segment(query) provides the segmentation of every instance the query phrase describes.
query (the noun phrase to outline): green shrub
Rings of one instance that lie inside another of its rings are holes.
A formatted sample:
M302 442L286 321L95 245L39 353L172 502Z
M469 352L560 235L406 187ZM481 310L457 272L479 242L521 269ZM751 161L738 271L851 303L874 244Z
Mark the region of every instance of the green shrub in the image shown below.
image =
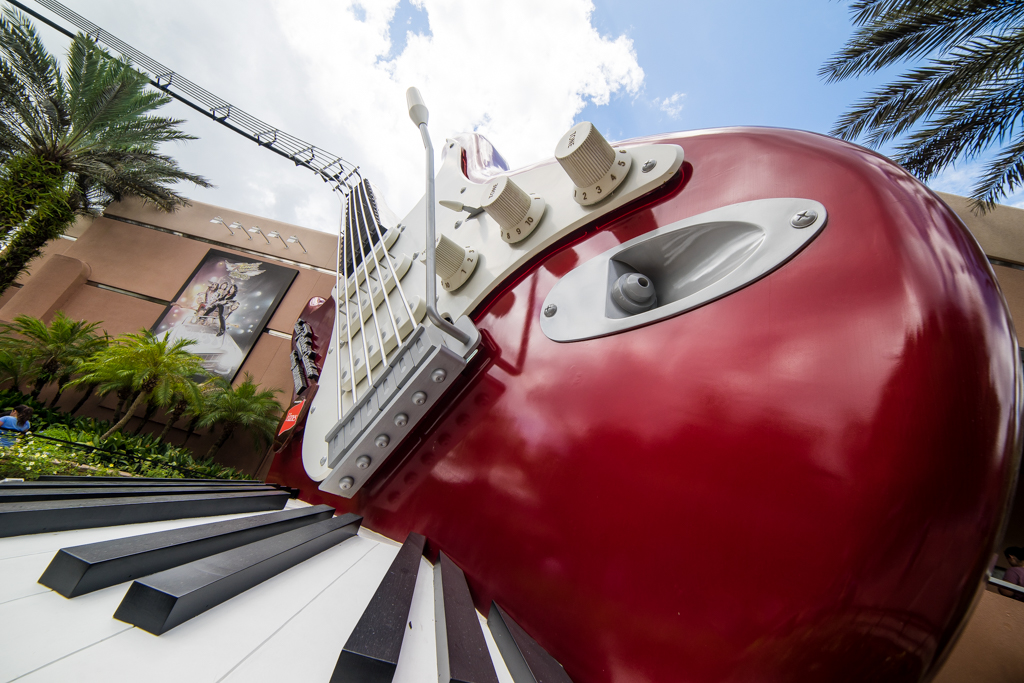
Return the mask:
M33 472L35 478L42 474L82 474L77 465L82 464L109 470L116 476L118 471L146 477L223 479L247 479L252 478L237 470L217 464L210 460L196 460L189 449L171 445L150 434L135 436L115 432L102 442L100 436L109 430L110 422L73 416L49 408L14 390L0 391L0 410L13 408L17 404L29 405L35 411L31 420L31 430L33 434L83 445L91 448L79 448L29 436L18 439L14 447L0 447L0 476L28 478L16 472ZM46 468L63 468L69 471L40 471ZM53 464L52 459L60 460L60 465Z
M98 476L118 476L117 470L97 466L91 462L87 464L97 470L84 469L79 466L85 464L81 451L28 436L18 438L12 446L0 446L0 478L19 478L32 481L42 475L79 475L90 474Z

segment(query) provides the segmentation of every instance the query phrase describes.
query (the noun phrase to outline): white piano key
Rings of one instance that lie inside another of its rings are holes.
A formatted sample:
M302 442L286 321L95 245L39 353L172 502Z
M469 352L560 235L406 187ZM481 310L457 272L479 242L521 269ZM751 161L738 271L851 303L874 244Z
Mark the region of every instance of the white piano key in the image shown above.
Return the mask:
M434 683L437 679L436 628L435 626L433 572L432 566L425 558L421 558L409 616L409 621L395 673L392 683Z
M390 545L378 544L364 559L352 567L310 602L306 604L298 614L252 652L222 679L226 683L238 683L263 680L329 681L343 646L397 554L398 548Z
M114 620L111 616L128 586L118 587L118 600L105 611L105 617L93 616L94 621L104 620L126 630L107 640L93 639L92 645L62 659L52 658L49 665L24 678L27 683L46 681L75 681L79 683L101 683L144 680L148 683L191 681L218 681L257 647L279 630L319 593L352 566L361 561L376 545L357 536L338 545L160 636L156 636ZM10 603L28 602L38 597L55 597L70 605L89 599L89 595L68 601L53 593ZM61 612L52 610L50 619L60 619Z

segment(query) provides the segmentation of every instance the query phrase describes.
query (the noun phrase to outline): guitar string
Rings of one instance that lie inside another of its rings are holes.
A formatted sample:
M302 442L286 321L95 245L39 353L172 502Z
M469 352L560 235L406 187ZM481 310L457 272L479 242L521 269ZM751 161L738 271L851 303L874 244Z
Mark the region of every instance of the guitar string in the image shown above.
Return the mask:
M395 288L397 289L403 304L409 317L411 329L415 329L416 325L416 321L396 271L395 266L387 249L383 249L384 256L392 273L395 278ZM374 220L375 229L380 242L384 244L384 239L380 224ZM403 341L397 335L398 329L396 325L396 338L400 345ZM372 189L367 185L369 193ZM399 229L396 225L393 229Z
M381 372L387 369L388 365L376 309L377 304L374 299L373 288L371 282L371 276L363 246L363 238L360 225L365 223L365 208L360 200L359 192L357 190L355 199L356 209L354 224L356 235L355 242L359 244L359 253L367 292L369 299L368 303L373 321L374 330L379 346L383 366ZM366 365L368 383L372 385L371 359L368 351L364 361ZM365 345L367 334L366 325L368 321L361 321L362 338ZM384 285L383 278L377 281L385 299L387 295ZM371 254L375 251L376 246L370 243L370 250ZM362 311L360 307L360 317L362 317Z
M355 368L353 350L354 345L352 332L351 317L349 309L350 299L348 291L348 259L347 252L350 239L349 227L351 212L352 196L349 192L344 214L345 227L343 244L345 251L342 255L340 268L344 267L345 279L344 291L338 290L339 301L344 297L345 305L345 332L347 339L346 343L349 359L349 378L352 383L352 392L353 406L358 399L358 395L355 380ZM338 391L339 395L339 412L342 411L342 403L343 385L339 377Z
M354 272L353 277L356 305L356 317L360 330L360 338L363 349L363 362L365 369L367 381L367 391L372 388L372 370L369 366L369 353L367 347L366 334L363 328L362 303L360 288L358 281L358 277ZM347 240L351 246L353 268L355 268L356 258L354 241L351 237L353 225L353 211L350 210L347 217L347 227L346 232L349 239ZM357 377L354 372L350 378L353 389L353 402L356 402ZM347 322L350 340L353 339L352 321L350 318ZM346 298L347 296L347 285L346 287Z
M345 231L345 214L348 208L346 200L348 196L342 193L341 214L338 218L338 266L335 270L334 307L334 319L337 332L334 336L334 362L336 374L338 378L338 420L340 421L343 414L342 407L341 368L341 298L342 294L341 287L342 253L341 248L343 235ZM348 322L348 265L347 261L344 265L345 273L345 321ZM352 369L352 345L348 343L348 365ZM352 392L353 399L356 394Z
M376 249L372 247L371 251L376 271L379 275L382 289L384 302L387 309L389 319L395 334L396 348L401 346L402 340L396 318L390 302L390 295L386 286L386 276L388 271L384 270L376 254ZM366 232L366 239L368 243L372 243L372 237L369 227L369 222L379 225L370 205L368 190L362 182L359 187L360 201L364 209L367 220L364 224ZM388 259L394 289L400 287L397 273ZM386 243L380 239L383 254L387 254ZM382 341L382 357L387 365L386 357L383 353L384 349Z

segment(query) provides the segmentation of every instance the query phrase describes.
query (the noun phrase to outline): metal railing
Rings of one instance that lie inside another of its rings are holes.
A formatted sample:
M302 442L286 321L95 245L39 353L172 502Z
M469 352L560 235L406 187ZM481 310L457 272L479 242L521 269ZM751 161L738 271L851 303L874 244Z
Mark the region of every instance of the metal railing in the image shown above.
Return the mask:
M55 0L36 0L37 4L46 8L98 43L130 60L133 66L146 73L155 87L236 133L315 173L335 190L347 195L361 178L357 166L328 151L297 138L261 120L210 92L131 46ZM16 0L8 0L11 4L69 37L74 37L74 33L47 17Z

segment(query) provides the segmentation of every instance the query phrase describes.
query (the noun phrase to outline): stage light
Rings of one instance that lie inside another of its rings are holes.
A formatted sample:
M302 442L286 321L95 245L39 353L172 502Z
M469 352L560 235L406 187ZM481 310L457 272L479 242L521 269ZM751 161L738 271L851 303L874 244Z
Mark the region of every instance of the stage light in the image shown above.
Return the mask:
M270 245L270 241L268 237L262 232L258 226L254 226L254 227L248 229L248 233L259 234L264 237L268 245Z
M234 227L242 227L238 224L234 223L230 226L224 222L224 221L219 215L210 220L211 223L221 224L228 229L232 236L236 233L231 229Z
M301 242L295 235L289 237L286 241L289 243L298 243L301 248L302 248L304 253L308 254L308 252L304 246Z
M286 249L290 249L289 248L287 243L277 230L266 234L267 237L276 238L280 239Z

